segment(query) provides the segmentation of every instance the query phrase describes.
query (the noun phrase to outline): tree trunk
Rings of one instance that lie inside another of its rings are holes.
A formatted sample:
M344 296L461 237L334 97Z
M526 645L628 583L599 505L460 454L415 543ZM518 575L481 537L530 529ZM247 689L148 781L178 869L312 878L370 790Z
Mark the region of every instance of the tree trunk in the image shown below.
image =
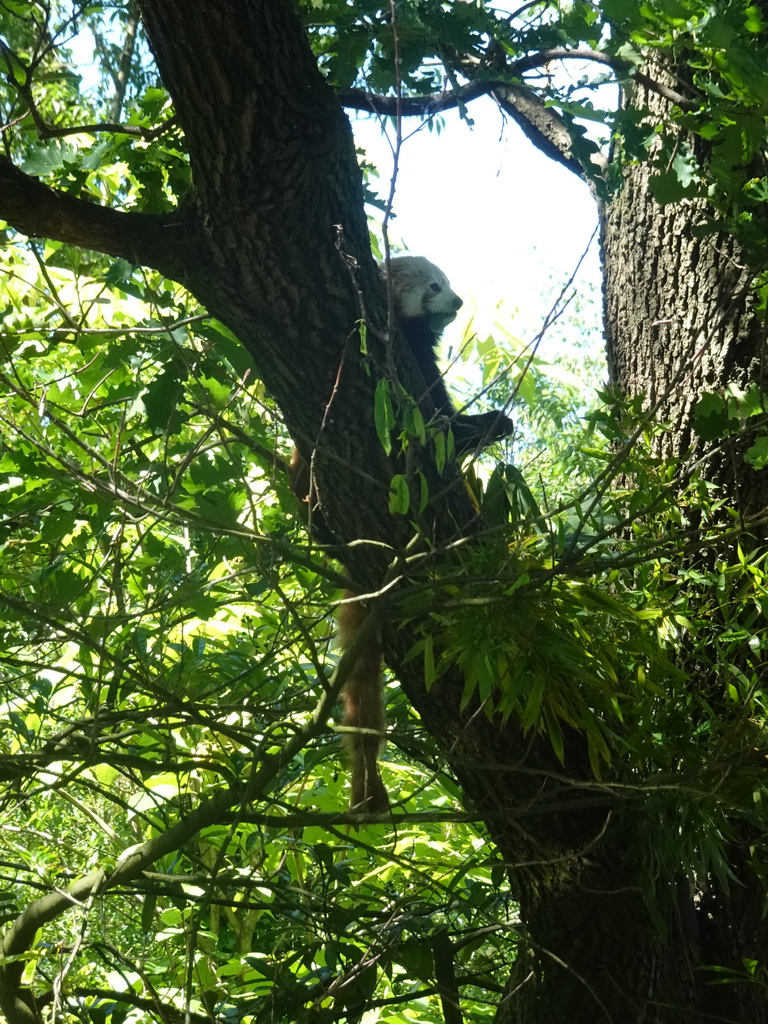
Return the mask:
M385 453L372 428L375 381L395 364L411 394L421 393L401 339L388 330L384 289L370 254L360 172L348 119L320 74L293 5L266 0L256 4L219 0L214 4L142 0L143 18L164 82L172 94L187 137L193 171L195 198L193 217L200 242L200 259L189 267L187 286L250 349L260 376L279 405L289 429L311 469L326 521L341 543L366 537L394 544L407 543L412 531L388 513L387 497L390 480L403 467ZM344 557L347 568L373 589L378 587L392 555L362 547ZM454 472L447 503L460 521L470 519L471 513ZM364 319L368 325L367 350L377 373L366 372L358 324ZM434 492L445 492L446 484L427 460L423 468ZM372 495L363 506L360 493Z
M766 542L764 511L768 503L768 472L753 470L742 457L752 440L746 431L718 446L705 445L692 430L691 411L703 391L719 393L730 383L744 389L752 382L764 387L765 327L754 314L753 273L732 237L701 233L704 205L695 200L660 207L648 187L654 170L646 163L625 168L619 193L602 212L605 326L610 377L625 395L643 395L657 420L670 422L672 430L663 437L662 452L690 465L696 462L702 475L736 512L743 531L738 541L745 550ZM684 977L695 968L695 1002L689 1018L759 1023L768 1020L768 1002L763 985L748 982L744 964L752 959L764 965L768 960L768 933L760 894L764 888L749 860L752 837L740 822L735 826L729 859L738 879L727 888L710 879L695 879L699 892L686 912L690 920ZM722 697L727 681L711 670L690 680L727 716ZM731 970L742 982L714 985L708 964ZM664 100L651 93L639 98L660 121L666 113ZM736 544L723 542L718 554L727 558ZM692 556L711 565L711 551ZM674 988L664 1001L674 1000ZM733 528L733 517L723 523Z
M756 839L741 822L734 822L729 861L738 877L728 888L711 879L694 878L695 894L686 876L655 893L656 921L641 897L644 871L633 855L648 809L642 803L628 809L617 806L602 820L603 832L582 856L573 844L547 866L511 870L513 892L519 895L528 941L514 968L508 994L499 1007L497 1024L624 1022L676 1024L711 1020L756 1024L768 1021L768 1006L764 986L748 977L747 962L768 963L768 933L761 894L765 888L750 860L750 846ZM649 188L653 168L644 162L624 167L619 189L601 211L605 327L610 380L626 396L643 395L656 420L672 424L660 443L660 454L680 459L684 470L697 464L704 477L716 485L749 533L739 539L745 548L765 539L765 526L750 519L768 507L768 473L753 471L742 458L751 441L746 434L718 446L704 445L692 430L691 411L703 391L719 393L727 384L764 383L765 328L754 315L753 274L732 238L697 232L705 210L695 201L660 207ZM691 683L709 692L719 708L726 682L714 673L691 678ZM522 857L511 835L494 833L506 858ZM659 119L664 118L664 101L653 93L637 97ZM534 819L525 823L527 836L543 836ZM729 974L714 974L708 967L723 969ZM750 756L747 748L733 756Z
M704 458L703 476L722 487L744 522L768 505L768 475L748 468L741 456L751 440L747 435L713 451L699 441L691 429L691 410L703 392L719 392L730 383L745 389L749 383L764 381L765 327L754 315L753 269L746 265L736 242L725 235L700 234L705 212L703 203L691 200L660 207L648 187L653 170L646 162L626 169L620 189L602 214L602 253L604 272L604 316L610 378L626 395L644 395L657 420L671 423L672 430L663 440L662 453L689 462ZM662 101L652 93L646 98L651 109L658 109Z

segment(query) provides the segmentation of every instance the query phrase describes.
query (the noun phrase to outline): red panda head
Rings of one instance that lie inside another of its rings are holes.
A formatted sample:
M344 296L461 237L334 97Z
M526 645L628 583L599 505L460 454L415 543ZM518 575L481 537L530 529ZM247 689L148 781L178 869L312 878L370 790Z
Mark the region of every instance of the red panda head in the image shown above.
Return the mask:
M445 274L437 267L425 258L416 256L405 256L392 259L389 264L389 273L392 284L395 312L399 320L428 316L438 333L449 323L455 319L458 310L463 304L462 299L452 290Z

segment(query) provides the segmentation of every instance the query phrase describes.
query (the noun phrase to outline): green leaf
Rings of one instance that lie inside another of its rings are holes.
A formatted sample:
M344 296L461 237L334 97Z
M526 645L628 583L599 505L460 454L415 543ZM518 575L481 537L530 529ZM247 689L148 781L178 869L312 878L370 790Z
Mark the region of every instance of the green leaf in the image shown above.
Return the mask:
M524 730L530 729L538 721L541 710L545 689L545 679L541 676L537 676L534 680L528 694L521 719Z
M56 140L49 140L42 143L26 157L22 164L23 171L32 176L49 177L60 170L68 162L76 162L78 155L78 150L70 144Z
M424 649L423 653L424 665L424 680L426 688L429 690L434 683L437 677L434 656L433 637L428 633L424 638Z
M146 387L141 399L146 415L147 424L152 431L171 435L177 433L181 428L186 418L178 406L183 393L182 381L186 379L187 372L183 364L175 362Z
M390 513L394 515L406 515L410 507L410 492L407 480L402 474L397 474L391 479L388 497L388 505Z
M693 424L696 431L703 440L710 441L723 437L727 432L730 424L726 402L722 396L714 393L704 393L695 405L693 411Z
M196 328L197 332L211 342L218 357L223 358L231 365L238 377L243 378L249 374L253 375L254 367L252 358L236 336L224 325L217 320L211 319L198 324Z
M649 189L656 200L662 205L675 203L692 195L693 189L690 183L685 183L678 174L671 171L663 173L655 173L649 180Z
M762 470L768 467L768 436L762 436L757 439L749 448L745 453L744 458L755 470Z
M376 387L374 401L374 419L376 431L381 445L386 454L390 454L392 450L392 434L395 424L393 409L390 394L390 386L388 380L380 379Z

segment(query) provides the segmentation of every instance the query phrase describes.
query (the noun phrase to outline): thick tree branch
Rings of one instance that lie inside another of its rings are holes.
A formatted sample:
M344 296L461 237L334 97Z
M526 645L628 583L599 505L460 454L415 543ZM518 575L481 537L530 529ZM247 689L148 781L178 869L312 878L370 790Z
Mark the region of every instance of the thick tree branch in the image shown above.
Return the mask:
M339 101L344 107L389 116L414 116L429 117L467 103L482 96L490 95L517 124L533 144L547 156L560 163L579 177L584 178L583 168L570 152L571 139L567 126L554 109L547 107L539 95L528 89L493 80L477 81L434 97L383 97L360 90L347 90L338 94Z
M364 89L346 89L337 92L337 99L344 108L389 116L413 116L428 117L470 102L482 96L489 95L502 83L493 80L473 81L456 89L446 91L438 95L398 97L394 95L381 96Z
M54 127L47 124L39 115L36 118L31 110L40 138L60 138L77 134L91 134L102 133L123 134L150 141L161 136L178 122L175 116L169 118L153 128L147 128L136 125L129 125L113 122L98 122Z
M527 137L543 154L559 163L584 181L585 175L584 169L571 152L571 137L567 126L560 115L552 108L547 106L540 95L528 89L510 85L500 87L493 94L501 109L513 119Z
M631 78L653 92L684 110L696 109L696 102L667 85L638 70L635 65L619 57L587 48L572 49L559 47L528 55L512 63L508 69L508 73L515 78L530 70L541 67L558 60L576 60L602 64L612 69L621 78Z
M186 279L185 243L189 236L182 212L161 215L125 213L82 200L50 187L24 173L5 157L0 154L0 217L16 229L32 237L44 237L123 258L132 263L149 266L182 283Z
M381 96L362 89L350 89L341 91L336 95L344 108L373 112L387 116L416 116L427 117L465 104L483 96L519 87L516 81L525 73L558 60L577 60L602 64L611 68L621 77L629 77L684 110L695 109L696 103L668 86L637 70L630 62L608 54L589 49L554 48L526 56L508 65L503 79L475 80L464 86L447 91L437 96ZM462 68L462 73L469 74L469 69Z

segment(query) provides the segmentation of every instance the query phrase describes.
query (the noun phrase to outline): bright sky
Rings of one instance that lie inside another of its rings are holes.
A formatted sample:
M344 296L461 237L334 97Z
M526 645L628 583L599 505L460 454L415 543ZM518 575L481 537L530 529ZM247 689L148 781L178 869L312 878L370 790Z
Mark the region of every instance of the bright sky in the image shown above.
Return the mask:
M394 205L395 218L390 227L390 244L404 243L411 253L425 256L446 272L455 291L476 308L481 320L498 318L495 309L502 300L513 333L524 337L536 330L547 311L553 283L565 283L588 244L597 222L596 206L585 184L536 150L514 123L505 120L489 98L471 104L472 127L461 121L456 111L444 115L445 128L439 133L424 128L407 137L419 124L413 119L405 121ZM357 141L380 171L379 192L386 199L393 162L392 150L375 118L357 118L352 120ZM595 241L582 268L580 281L598 286L601 275Z

